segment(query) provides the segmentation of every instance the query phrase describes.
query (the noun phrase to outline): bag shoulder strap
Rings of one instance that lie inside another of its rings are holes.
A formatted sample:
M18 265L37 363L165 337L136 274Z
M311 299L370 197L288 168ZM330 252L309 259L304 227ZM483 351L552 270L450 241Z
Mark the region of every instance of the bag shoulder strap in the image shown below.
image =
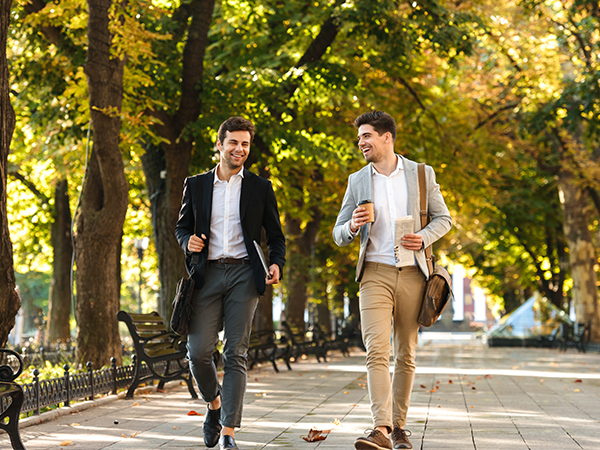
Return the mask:
M425 228L429 222L429 218L426 200L426 185L425 168L425 164L419 162L418 167L418 179L419 187L420 207L420 211L421 229ZM433 273L434 267L434 262L432 254L432 249L431 245L425 248L425 255L429 273L430 277Z

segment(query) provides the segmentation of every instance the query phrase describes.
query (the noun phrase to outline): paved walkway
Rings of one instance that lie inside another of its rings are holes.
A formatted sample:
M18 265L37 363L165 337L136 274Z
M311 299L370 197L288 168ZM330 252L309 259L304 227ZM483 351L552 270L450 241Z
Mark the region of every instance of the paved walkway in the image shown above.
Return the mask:
M555 450L600 449L600 355L542 349L487 348L467 340L441 344L423 340L418 351L418 367L407 428L413 432L411 440L415 449L442 450ZM353 443L371 423L363 354L356 353L346 359L335 353L328 364L319 364L310 359L296 363L293 371L282 370L278 375L266 366L249 374L243 424L236 437L240 450L277 449L353 449ZM142 393L133 400L118 400L20 430L27 450L68 448L89 449L182 449L204 448L201 427L205 406L201 401L192 401L184 387L175 385L165 393ZM312 428L332 431L324 441L310 443L300 439ZM6 434L0 434L0 449L11 448ZM192 410L201 415L187 415Z

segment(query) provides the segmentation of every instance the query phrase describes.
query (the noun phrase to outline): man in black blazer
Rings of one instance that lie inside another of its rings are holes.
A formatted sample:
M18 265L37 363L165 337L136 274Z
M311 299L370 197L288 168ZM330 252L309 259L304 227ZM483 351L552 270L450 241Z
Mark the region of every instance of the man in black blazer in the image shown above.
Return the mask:
M246 366L250 332L255 309L267 284L278 284L285 261L285 240L281 227L275 195L270 182L250 172L243 166L248 156L255 131L254 124L240 117L231 117L219 127L217 145L222 160L212 171L187 178L185 182L182 204L175 232L178 241L186 255L186 267L196 280L192 302L194 316L190 322L187 346L191 372L197 383L203 399L208 403L203 429L205 443L209 448L219 444L221 450L238 449L234 439L234 428L240 426L247 375ZM216 368L212 358L221 325L224 331L224 346L223 353L224 369L223 386L219 385ZM260 243L263 227L266 233L270 265L267 278L253 241Z

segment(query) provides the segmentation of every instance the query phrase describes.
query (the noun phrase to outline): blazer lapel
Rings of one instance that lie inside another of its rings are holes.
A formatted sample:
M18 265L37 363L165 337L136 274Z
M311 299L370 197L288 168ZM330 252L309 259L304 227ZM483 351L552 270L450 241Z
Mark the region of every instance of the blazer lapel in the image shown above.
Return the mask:
M202 180L203 184L202 213L202 232L208 236L207 232L209 233L210 228L212 205L213 192L215 171L217 169L214 169L205 175Z
M240 198L240 220L243 219L250 201L255 181L255 175L251 173L251 172L244 168L244 175L242 181L241 191Z

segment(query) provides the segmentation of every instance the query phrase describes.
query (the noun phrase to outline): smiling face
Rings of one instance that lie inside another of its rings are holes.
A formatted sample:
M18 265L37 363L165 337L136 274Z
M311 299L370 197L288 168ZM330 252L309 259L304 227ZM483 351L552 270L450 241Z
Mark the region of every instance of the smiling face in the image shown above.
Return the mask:
M362 124L358 130L358 146L364 156L366 161L372 163L381 162L390 151L393 153L393 140L390 132L386 132L380 135L370 124Z
M241 168L247 159L250 151L251 136L248 131L227 131L223 143L219 139L216 143L221 155L221 163L225 165L230 171L235 171Z

